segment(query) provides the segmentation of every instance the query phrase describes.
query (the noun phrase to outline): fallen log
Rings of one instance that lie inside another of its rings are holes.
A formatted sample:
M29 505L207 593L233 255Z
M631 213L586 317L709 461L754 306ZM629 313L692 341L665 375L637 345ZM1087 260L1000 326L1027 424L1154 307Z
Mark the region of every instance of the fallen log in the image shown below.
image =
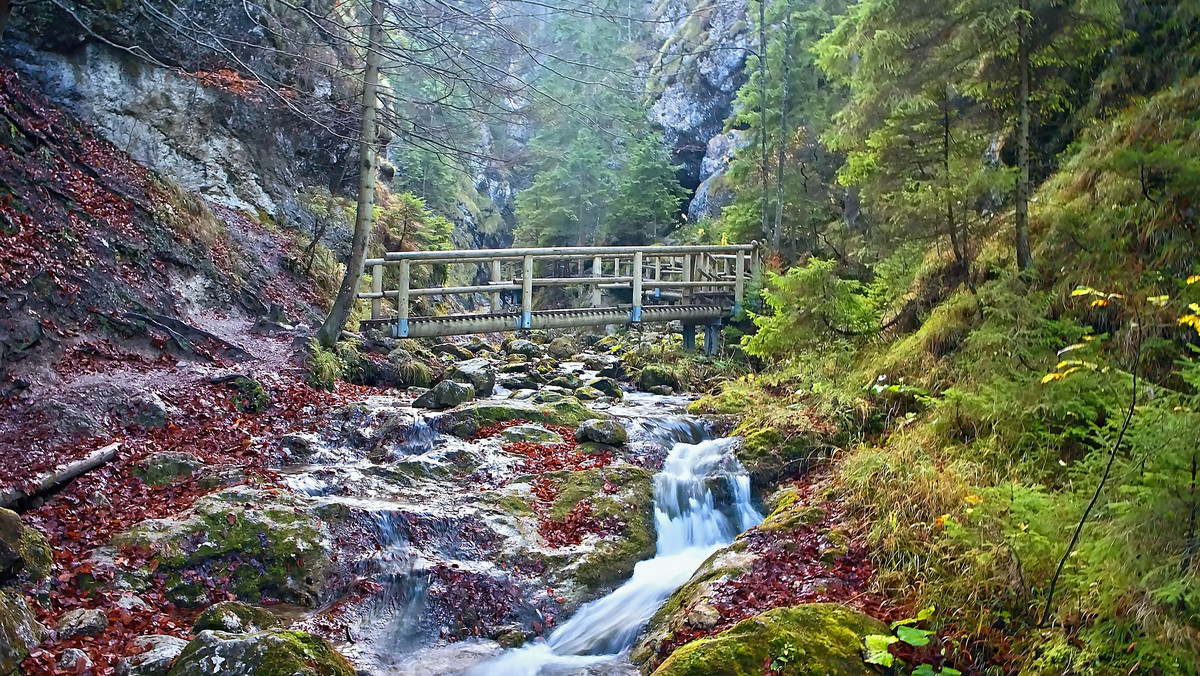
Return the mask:
M21 487L0 489L0 507L7 508L19 502L45 494L113 460L120 446L120 442L114 442L92 453L86 457L44 474Z

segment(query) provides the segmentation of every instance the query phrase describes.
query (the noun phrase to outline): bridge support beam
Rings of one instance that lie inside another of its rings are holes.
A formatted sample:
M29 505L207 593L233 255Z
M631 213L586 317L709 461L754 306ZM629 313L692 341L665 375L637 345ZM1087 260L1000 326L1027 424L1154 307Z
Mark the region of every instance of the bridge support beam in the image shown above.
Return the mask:
M534 259L532 255L524 255L523 260L522 295L521 300L522 304L521 329L532 329L532 307L534 264Z
M707 355L716 355L719 349L720 328L720 324L711 324L705 326L704 339L704 350Z
M683 341L683 346L686 351L694 351L696 348L696 326L693 324L684 324L682 333Z

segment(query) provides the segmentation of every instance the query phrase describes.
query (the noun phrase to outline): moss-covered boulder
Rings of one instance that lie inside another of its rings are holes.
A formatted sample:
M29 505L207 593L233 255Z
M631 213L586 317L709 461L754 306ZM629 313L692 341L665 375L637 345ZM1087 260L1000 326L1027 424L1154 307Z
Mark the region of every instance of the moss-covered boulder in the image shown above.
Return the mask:
M623 397L624 393L615 379L606 377L598 377L586 381L585 386L594 388L602 392L604 395L619 399Z
M41 642L45 631L21 594L14 590L0 588L0 676L11 676L21 673L20 664L28 655L30 650Z
M595 388L585 386L575 389L573 392L573 396L581 401L589 402L599 400L605 398L607 395Z
M559 336L546 345L546 352L556 359L563 360L569 359L578 352L578 347L576 342L572 336Z
M463 362L457 363L448 368L446 372L446 378L460 383L469 384L473 387L476 396L490 396L493 392L497 378L497 373L488 360L483 358L475 358Z
M748 432L735 452L738 459L748 472L755 487L759 489L775 484L781 479L802 469L805 462L812 453L815 441L805 436L795 437L786 436L776 428L768 427Z
M16 579L32 582L40 581L49 575L53 560L53 556L47 540L40 532L23 524L19 515L10 510L0 508L0 584Z
M878 673L863 661L863 640L866 635L887 633L887 625L866 615L837 604L809 604L774 609L743 621L716 636L691 642L679 648L653 672L655 676L761 676L764 665L781 658L786 660L786 673L798 676L873 676Z
M542 357L544 353L542 348L532 341L520 339L509 341L504 347L504 351L510 354L519 354L531 359Z
M577 374L571 373L564 373L550 380L548 384L555 387L559 387L568 390L574 390L583 386L583 381Z
M680 381L674 372L666 366L658 364L649 364L642 369L638 378L638 383L641 390L649 392L658 387L666 387L676 390L680 389Z
M147 635L134 638L134 648L140 652L124 657L117 662L114 669L116 676L166 676L171 665L188 644L188 641L169 635Z
M502 401L480 401L458 408L439 417L436 422L440 430L462 437L469 437L482 428L501 422L516 420L573 427L577 426L585 420L599 418L600 415L588 409L576 399L568 397L552 403L539 403L528 400L507 399Z
M440 410L454 407L471 400L475 397L475 391L472 385L449 380L444 380L417 398L413 403L413 407Z
M255 633L280 626L280 620L267 610L236 601L226 601L214 605L202 612L193 625L195 634L206 630L214 630L239 633Z
M231 588L240 600L254 603L272 599L313 607L322 599L324 577L331 568L329 535L325 523L307 499L286 492L237 487L201 499L188 511L177 517L144 521L115 537L111 543L115 548L132 547L148 549L159 562L157 573L166 573L167 598L178 606L193 607L207 602L207 590L197 580L228 576ZM148 575L150 571L140 570L134 574Z
M474 353L464 346L449 342L435 344L430 350L434 355L448 355L457 360L469 360L474 357Z
M579 554L570 556L561 574L579 588L583 599L593 598L597 592L626 580L638 562L653 557L656 552L656 536L653 507L653 473L646 469L629 465L617 465L589 470L544 474L555 484L557 495L547 515L553 521L564 521L583 500L590 503L590 516L603 523L621 523L617 533L603 537L583 548Z
M628 442L628 433L622 425L612 420L590 420L583 423L576 429L576 440L586 442L594 442L611 446L622 446Z
M175 661L169 672L169 676L207 676L218 673L228 676L355 676L355 671L351 664L325 640L303 632L275 629L270 631L248 634L236 634L217 631L203 631L192 640Z

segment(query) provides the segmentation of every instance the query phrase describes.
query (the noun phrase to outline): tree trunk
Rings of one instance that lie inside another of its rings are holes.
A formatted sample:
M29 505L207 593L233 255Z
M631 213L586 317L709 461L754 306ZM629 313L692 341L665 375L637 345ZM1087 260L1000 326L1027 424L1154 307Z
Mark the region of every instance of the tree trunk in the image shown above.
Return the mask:
M789 136L788 129L789 85L792 40L791 29L791 0L788 0L784 16L783 47L784 51L781 78L781 100L779 134L776 163L776 209L773 236L773 249L777 252L781 252L782 244L782 231L784 199L784 163L786 142Z
M943 169L945 181L947 229L956 261L961 265L965 263L966 256L960 231L955 219L953 181L951 170L951 133L950 102L948 92L943 97L942 107L943 111L942 121L943 131Z
M1019 80L1018 105L1018 174L1016 195L1015 234L1015 242L1017 265L1020 271L1026 271L1032 264L1028 230L1029 199L1031 190L1030 177L1030 124L1031 72L1029 48L1029 0L1020 0L1020 13L1018 17L1018 76Z
M3 42L3 35L12 10L11 0L0 0L0 42Z
M377 93L380 64L379 44L382 38L383 0L372 0L372 19L369 31L362 101L362 120L360 146L360 176L356 218L351 254L346 266L346 272L328 317L317 332L317 339L322 346L331 347L336 343L353 307L363 271L371 229L374 221L374 201L376 170L375 146L377 138Z
M764 237L768 232L768 204L769 200L767 135L768 131L767 116L767 46L766 35L765 0L759 0L759 54L760 98L760 118L761 152L760 165L762 194L761 205L761 230Z

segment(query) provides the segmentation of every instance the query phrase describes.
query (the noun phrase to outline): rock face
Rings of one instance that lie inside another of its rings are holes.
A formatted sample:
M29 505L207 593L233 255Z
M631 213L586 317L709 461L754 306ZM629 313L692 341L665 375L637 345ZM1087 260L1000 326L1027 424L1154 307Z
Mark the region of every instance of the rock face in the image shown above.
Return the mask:
M323 639L303 632L276 629L265 632L241 634L213 631L202 631L188 644L169 671L169 676L206 676L217 673L230 676L355 676L355 669Z
M37 621L32 611L21 594L14 590L0 588L0 676L9 676L20 673L20 665L31 649L39 644L44 634L44 629Z
M688 222L698 222L705 219L716 219L721 215L721 211L732 202L734 196L732 191L724 185L723 178L737 150L743 148L749 142L743 130L733 130L710 138L699 174L700 182L688 207Z
M456 407L475 398L475 391L472 385L460 383L450 380L444 380L416 399L413 403L413 407L439 410Z
M681 183L688 188L699 186L703 180L702 167L711 139L721 134L737 91L745 83L744 62L751 48L752 37L747 33L746 4L743 0L707 4L689 0L670 0L655 5L657 13L656 35L662 42L652 73L661 92L652 106L652 117L663 127L668 142L676 149L675 160L682 165Z
M763 665L786 654L788 672L804 676L873 676L878 673L863 661L863 639L868 634L889 633L886 625L863 614L837 604L807 604L800 606L777 608L748 619L713 637L688 643L675 651L654 673L659 676L708 676L715 674L730 676L757 676L763 673Z
M185 640L169 635L149 635L137 637L134 641L135 646L143 652L120 659L115 666L116 676L166 676L172 663L189 643Z

